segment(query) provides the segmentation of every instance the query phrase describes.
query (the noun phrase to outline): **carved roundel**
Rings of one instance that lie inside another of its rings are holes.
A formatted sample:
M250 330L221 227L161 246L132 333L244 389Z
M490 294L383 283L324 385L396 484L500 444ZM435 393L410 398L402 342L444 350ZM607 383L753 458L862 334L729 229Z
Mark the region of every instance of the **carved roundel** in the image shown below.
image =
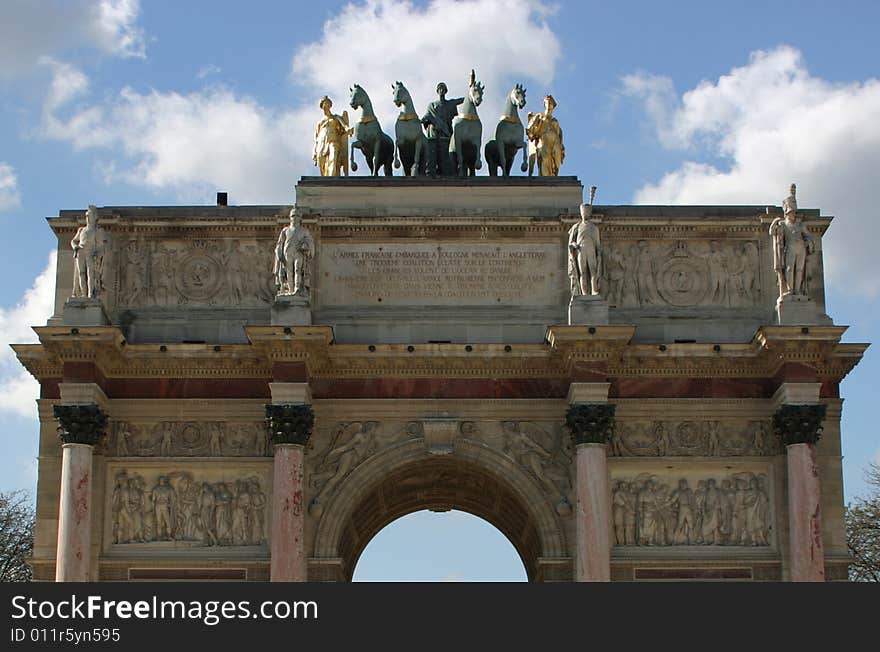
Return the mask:
M220 264L210 256L202 252L195 252L183 259L179 265L176 280L177 287L183 296L190 300L201 301L209 299L217 292L222 280L222 272Z
M691 306L699 304L703 301L707 290L707 271L694 261L688 258L674 258L661 265L658 276L658 290L664 300L675 306Z
M191 422L187 422L180 431L180 438L183 447L189 451L199 448L203 443L203 434L198 424Z

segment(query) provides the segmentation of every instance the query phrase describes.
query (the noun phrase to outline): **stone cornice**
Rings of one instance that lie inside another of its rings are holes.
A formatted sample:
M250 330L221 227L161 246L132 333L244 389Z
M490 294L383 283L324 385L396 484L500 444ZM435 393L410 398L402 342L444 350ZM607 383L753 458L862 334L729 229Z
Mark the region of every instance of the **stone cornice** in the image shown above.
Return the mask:
M768 326L759 330L752 342L737 344L632 344L633 326L595 326L557 326L549 327L545 344L361 344L334 344L332 328L325 326L282 327L278 326L250 326L245 328L250 344L127 344L117 327L37 327L41 344L12 345L21 363L38 379L60 378L66 362L91 362L107 378L271 378L273 363L304 362L310 377L323 378L428 377L433 378L569 378L579 365L594 366L610 379L631 377L708 378L773 378L789 362L815 369L817 381L839 381L859 362L868 344L839 343L845 327L813 326L808 328Z

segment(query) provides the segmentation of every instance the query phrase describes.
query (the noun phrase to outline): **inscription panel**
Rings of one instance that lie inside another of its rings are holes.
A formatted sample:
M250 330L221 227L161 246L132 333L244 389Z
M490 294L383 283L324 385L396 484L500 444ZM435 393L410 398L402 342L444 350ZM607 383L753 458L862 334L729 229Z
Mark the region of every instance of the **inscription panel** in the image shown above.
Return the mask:
M320 304L324 306L375 305L486 305L512 304L538 306L556 305L562 302L566 284L562 282L564 265L560 243L422 243L338 244L325 242L318 253L318 274L321 286Z

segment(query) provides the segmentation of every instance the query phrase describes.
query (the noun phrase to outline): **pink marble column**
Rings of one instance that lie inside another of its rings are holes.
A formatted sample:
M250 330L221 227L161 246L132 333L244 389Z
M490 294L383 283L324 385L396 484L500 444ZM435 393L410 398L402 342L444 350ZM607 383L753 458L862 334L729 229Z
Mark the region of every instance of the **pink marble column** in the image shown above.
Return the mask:
M271 582L303 582L308 578L304 550L303 446L298 444L279 444L274 447L273 508L271 543Z
M92 476L93 466L93 446L85 444L67 443L62 445L62 465L58 533L56 556L56 582L86 582L90 580Z
M582 443L577 445L576 462L577 488L576 523L576 582L610 582L610 498L608 480L606 445L601 443Z
M787 445L788 499L790 551L790 580L796 582L825 582L823 543L820 508L821 500L820 483L815 457L815 445L808 443L796 443Z

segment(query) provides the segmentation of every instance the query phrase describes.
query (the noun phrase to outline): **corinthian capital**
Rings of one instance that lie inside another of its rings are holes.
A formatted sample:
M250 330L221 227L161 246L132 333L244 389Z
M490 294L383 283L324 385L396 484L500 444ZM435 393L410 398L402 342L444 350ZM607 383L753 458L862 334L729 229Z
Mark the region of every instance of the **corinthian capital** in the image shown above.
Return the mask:
M826 406L822 404L786 404L781 406L773 416L773 430L785 446L793 444L803 443L814 444L820 439L822 428L822 422L826 413Z
M266 420L269 431L269 441L271 445L286 444L292 444L305 445L311 436L314 422L314 415L311 406L306 404L282 403L282 404L266 404Z
M589 443L607 444L610 440L613 432L614 422L615 406L607 403L578 403L571 406L566 413L566 424L570 431L575 445Z
M55 405L53 409L54 415L59 423L59 436L64 444L70 443L96 445L104 434L107 421L107 415L103 413L97 404L76 404L72 405Z

